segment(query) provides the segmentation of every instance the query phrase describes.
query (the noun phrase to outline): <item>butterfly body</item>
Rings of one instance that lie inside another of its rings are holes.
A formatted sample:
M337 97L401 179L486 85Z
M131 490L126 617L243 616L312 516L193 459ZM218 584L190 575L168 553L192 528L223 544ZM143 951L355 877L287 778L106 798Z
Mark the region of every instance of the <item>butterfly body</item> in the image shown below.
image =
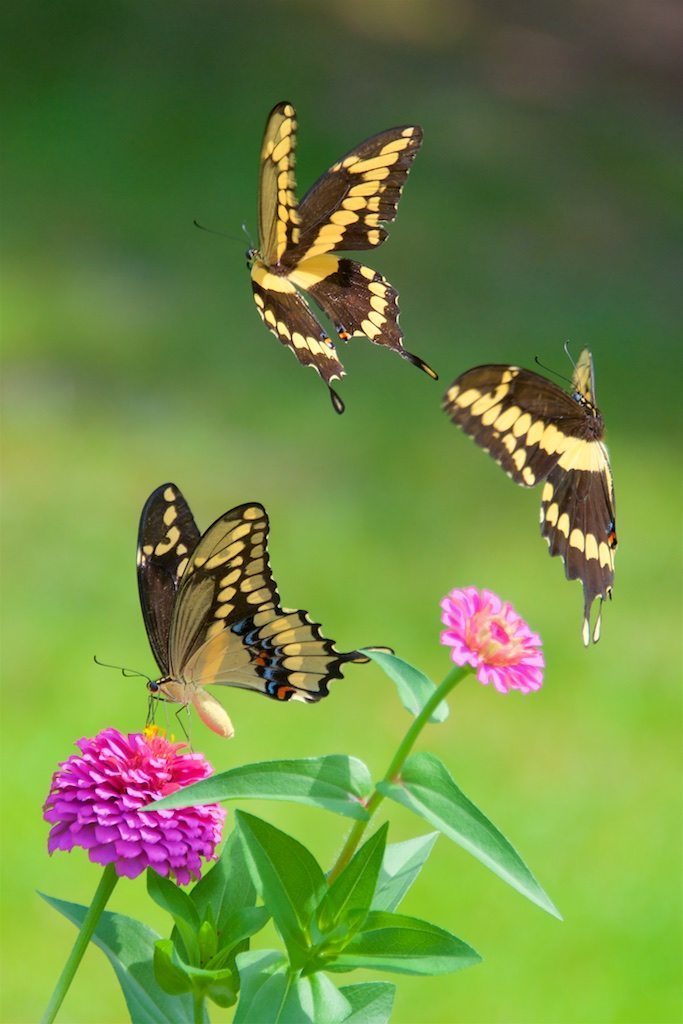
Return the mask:
M508 365L484 365L468 371L455 380L444 397L444 409L452 420L486 450L517 483L528 488L543 483L540 523L551 554L562 557L568 579L580 578L584 589L584 643L590 643L590 611L595 598L611 598L614 578L614 552L617 545L613 480L607 450L604 443L604 421L595 403L592 359L587 349L579 357L572 380L572 393L568 393L553 382L532 371ZM594 643L600 638L600 612L591 633Z
M298 700L314 703L327 695L330 680L341 677L343 663L369 661L361 652L339 653L305 611L283 609L271 572L267 553L268 517L262 505L252 501L223 514L205 533L200 535L186 501L175 484L165 484L155 490L144 506L140 521L137 561L140 598L148 638L162 675L148 685L152 695L184 705L192 704L211 729L229 737L233 726L222 705L204 690L205 685L223 685L254 690L278 701Z
M345 406L330 384L345 374L333 342L300 293L309 294L332 322L340 340L365 335L371 342L391 349L436 379L436 373L425 363L403 347L396 290L379 273L352 260L335 255L340 251L358 251L379 246L388 235L380 222L393 221L404 183L423 136L418 126L404 126L390 129L366 140L330 168L297 203L295 174L296 116L293 106L283 101L272 110L267 121L261 154L259 200L259 248L247 251L255 305L265 324L284 346L288 346L302 365L313 367L328 386L335 410L342 413Z

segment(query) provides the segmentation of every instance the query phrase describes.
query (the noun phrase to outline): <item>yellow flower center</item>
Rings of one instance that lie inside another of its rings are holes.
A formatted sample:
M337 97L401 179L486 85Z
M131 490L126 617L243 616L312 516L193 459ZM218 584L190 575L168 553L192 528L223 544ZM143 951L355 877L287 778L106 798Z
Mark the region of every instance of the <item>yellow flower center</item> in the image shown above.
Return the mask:
M502 666L518 663L524 652L524 644L514 634L514 627L501 615L492 615L489 609L485 608L475 613L469 621L466 632L466 640L469 647L477 652L485 663L491 666Z

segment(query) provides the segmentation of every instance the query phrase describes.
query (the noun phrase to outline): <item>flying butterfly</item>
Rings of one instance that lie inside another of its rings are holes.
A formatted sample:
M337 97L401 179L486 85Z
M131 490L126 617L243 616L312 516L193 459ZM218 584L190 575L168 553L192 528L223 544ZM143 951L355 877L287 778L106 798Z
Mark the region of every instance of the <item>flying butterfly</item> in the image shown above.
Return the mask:
M547 539L551 556L561 555L568 579L581 579L584 593L583 642L588 647L591 638L590 613L595 599L600 597L600 607L592 633L593 643L600 637L602 602L613 594L614 554L617 545L613 481L607 450L603 442L604 422L596 404L591 352L582 350L573 374L571 394L540 374L514 366L484 364L460 375L444 395L444 408L450 418L495 459L515 482L528 488L544 481L540 518L542 535Z
M256 307L265 324L284 346L288 346L302 365L313 367L328 386L335 411L342 414L345 405L330 384L345 374L332 340L297 289L311 296L335 327L338 337L346 342L352 336L366 336L371 342L392 350L437 380L435 370L403 347L403 333L398 324L398 293L381 274L352 260L333 255L338 252L370 249L381 245L388 233L380 224L394 221L403 186L422 141L422 130L416 126L393 127L367 139L330 167L297 204L295 171L296 113L290 102L280 102L268 116L261 153L258 208L259 246L246 252Z
M140 519L137 555L137 574L142 612L149 641L162 676L148 684L153 696L185 705L193 705L204 722L217 733L229 737L235 732L223 706L203 688L208 685L224 685L253 690L279 701L297 700L315 703L327 695L330 681L341 677L344 664L370 661L360 650L340 654L304 610L283 609L270 568L267 547L269 519L263 506L253 501L233 508L220 517L204 534L200 534L184 496L174 484L168 483L157 488L146 501Z

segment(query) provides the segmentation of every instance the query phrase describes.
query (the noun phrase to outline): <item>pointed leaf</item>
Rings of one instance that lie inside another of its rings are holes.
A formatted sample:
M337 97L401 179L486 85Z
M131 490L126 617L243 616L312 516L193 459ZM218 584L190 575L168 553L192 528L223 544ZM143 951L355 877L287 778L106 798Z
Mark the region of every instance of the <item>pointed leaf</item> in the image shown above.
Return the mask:
M287 961L280 952L268 950L242 952L237 959L237 965L241 979L240 996L233 1024L261 1024L265 1021L275 1021L281 1011L288 985L287 970Z
M348 1018L351 1012L351 1006L331 980L323 973L318 972L309 976L297 978L288 992L280 1015L277 1019L277 1024L340 1024Z
M373 898L384 853L388 824L385 823L355 854L351 860L325 893L318 912L318 923L321 931L328 932L341 922L356 916L360 922L370 907Z
M396 988L393 984L386 982L372 982L343 986L339 990L351 1005L352 1009L351 1015L345 1019L344 1024L388 1024L392 1011Z
M182 994L192 992L192 982L183 968L175 962L175 948L171 939L162 939L155 944L153 960L155 977L161 988L170 995L176 996Z
M147 891L150 897L164 910L171 915L180 936L184 947L181 951L184 960L192 964L199 964L199 942L197 936L199 928L199 915L195 906L188 894L168 878L164 878L151 868L147 868ZM173 935L174 942L177 937Z
M301 966L306 959L305 953L311 946L310 927L312 916L326 889L326 882L322 870L308 850L296 840L264 821L239 810L236 815L242 837L251 860L252 878L287 947L293 967Z
M356 934L340 954L325 968L330 971L345 971L361 968L389 971L396 973L430 975L452 972L473 965L481 960L479 954L469 946L448 932L429 923L412 917L390 913L373 911L368 916L362 930Z
M271 915L265 907L258 907L244 908L231 917L227 919L224 930L220 936L221 948L212 959L211 967L222 965L242 951L241 947L247 939L261 930L267 924Z
M208 906L211 906L220 940L226 929L226 922L243 908L254 907L256 900L256 890L252 882L242 841L237 830L233 829L224 845L220 858L192 889L189 895L197 909L200 919L205 918Z
M192 1024L194 1019L192 999L188 996L169 996L155 981L153 966L154 946L161 937L137 920L105 910L97 925L92 941L104 952L112 966L120 983L133 1024ZM60 900L41 894L48 903L79 928L83 925L88 908L80 905ZM204 1013L204 1021L209 1020Z
M363 802L372 790L372 782L367 767L358 759L341 755L330 755L325 757L253 763L232 769L178 790L167 797L147 806L144 810L191 806L228 800L249 798L287 801L320 807L341 815L362 820L368 817Z
M502 834L460 790L445 766L436 756L421 752L408 758L402 770L399 782L377 784L381 793L417 813L473 855L515 889L546 911L561 919L559 912L515 849Z
M362 652L377 663L385 673L396 685L399 697L403 705L412 715L416 716L422 709L437 688L433 682L421 671L395 655L380 651L365 648ZM443 700L431 715L429 721L436 724L445 721L449 714L448 705Z
M215 926L209 921L205 920L200 926L197 933L197 937L199 948L199 963L206 965L210 959L216 955L217 949L217 935Z
M372 903L372 910L394 911L399 904L415 880L430 853L439 835L438 831L416 838L387 846L385 852L381 871Z

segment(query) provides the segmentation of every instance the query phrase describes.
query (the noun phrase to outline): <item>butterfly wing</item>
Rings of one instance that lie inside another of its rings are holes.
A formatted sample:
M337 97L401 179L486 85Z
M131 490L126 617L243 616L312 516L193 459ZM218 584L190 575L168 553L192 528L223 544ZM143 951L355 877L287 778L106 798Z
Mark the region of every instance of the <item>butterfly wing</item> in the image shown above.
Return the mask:
M503 365L480 366L459 376L447 391L443 405L449 417L490 454L518 484L530 487L544 480L541 514L542 535L547 538L551 555L562 557L567 577L581 579L584 591L584 639L587 643L589 611L595 598L611 596L616 542L613 486L607 451L602 441L603 420L588 396L593 394L592 364L588 353L582 353L573 382L575 396L569 395L551 381L531 371ZM592 639L599 638L599 618Z
M218 684L257 690L274 699L316 701L327 695L329 680L341 677L341 666L348 661L360 662L369 660L359 652L337 653L332 642L322 637L318 623L312 622L304 611L283 611L270 569L267 550L268 519L264 508L255 502L232 509L210 527L197 546L182 581L171 626L170 659L173 677L194 687Z
M545 479L557 462L567 437L557 425L564 424L562 429L573 432L582 430L584 417L580 406L565 392L551 381L531 371L504 365L485 365L470 370L456 378L444 397L444 409L454 423L459 426L479 445L485 449L518 484L530 487Z
M298 242L284 254L283 263L290 268L304 260L330 252L363 250L379 246L388 235L381 223L390 223L395 219L398 205L406 179L422 141L422 130L417 126L401 126L386 130L364 141L329 168L307 192L298 207L300 230Z
M276 105L268 116L261 150L258 213L261 258L270 267L279 262L286 250L296 245L299 240L299 217L296 200L295 155L297 123L295 110L291 104L285 101Z
M399 325L398 293L380 273L349 259L327 254L306 259L290 272L288 280L309 293L333 323L342 341L354 336L366 336L372 343L391 349L436 380L438 375L426 362L403 347L403 331Z
M146 631L157 663L164 676L169 672L169 634L176 594L190 554L199 542L200 534L186 501L178 488L174 484L168 483L159 487L150 495L142 511L139 527L137 553L138 587Z
M602 601L611 596L614 578L614 553L617 542L615 528L615 512L612 476L606 449L602 442L594 441L589 450L591 464L584 460L582 469L566 469L558 464L549 474L543 490L541 513L541 530L548 543L550 554L560 556L564 562L567 579L581 579L584 593L584 616L583 635L584 643L588 646L590 639L590 614L593 603L598 597ZM597 642L600 635L600 613L593 629L593 641Z
M328 386L334 407L338 413L344 412L344 404L331 386L331 382L344 376L345 372L334 347L326 332L292 284L285 278L271 273L263 264L255 263L252 269L252 288L257 309L264 323L280 342L291 350L302 365L312 366Z

